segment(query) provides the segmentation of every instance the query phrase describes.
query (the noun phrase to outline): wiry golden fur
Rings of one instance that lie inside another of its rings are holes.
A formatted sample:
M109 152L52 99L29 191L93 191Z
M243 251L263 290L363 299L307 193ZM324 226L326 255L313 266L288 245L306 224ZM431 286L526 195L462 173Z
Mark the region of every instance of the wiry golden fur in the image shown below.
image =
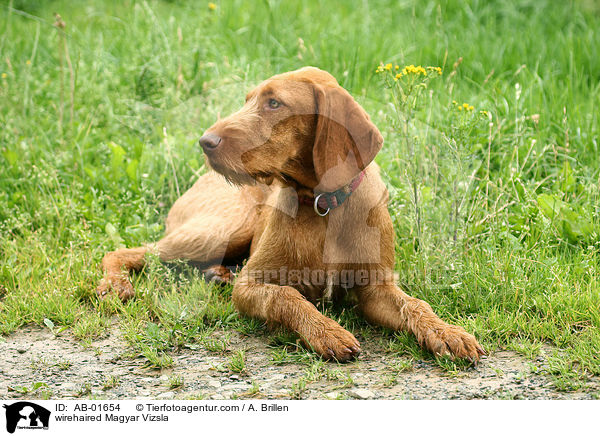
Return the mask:
M188 259L200 264L214 277L227 281L232 278L222 264L230 259L249 253L249 259L234 282L233 299L238 312L292 329L321 356L344 361L360 354L360 345L354 336L336 322L320 313L313 304L319 298L350 291L356 292L361 311L371 323L414 333L420 344L438 355L448 354L476 360L484 353L475 338L463 329L443 322L426 302L409 296L393 282L394 233L387 207L387 191L373 158L382 146L383 138L364 111L330 74L315 68L309 67L276 76L261 84L248 94L244 107L238 112L214 124L206 133L221 140L216 147L204 146L209 163L214 170L201 177L173 206L168 216L166 234L159 242L139 248L118 250L107 254L102 263L106 275L97 290L101 296L114 289L123 300L135 295L127 272L143 267L145 253L150 250L158 254L161 260ZM361 183L342 205L332 210L324 217L315 213L313 206L299 201L299 196L313 198L316 192L331 192L346 187L362 170L365 175ZM362 279L350 283L332 279L349 272Z

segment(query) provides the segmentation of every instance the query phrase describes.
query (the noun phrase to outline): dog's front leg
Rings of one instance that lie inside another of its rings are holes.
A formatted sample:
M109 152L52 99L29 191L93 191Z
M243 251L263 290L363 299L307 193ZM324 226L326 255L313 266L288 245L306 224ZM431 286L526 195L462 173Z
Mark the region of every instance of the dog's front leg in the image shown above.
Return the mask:
M466 358L476 362L484 352L474 336L468 333L461 327L446 323L435 314L429 304L406 294L394 283L376 285L363 289L359 294L360 307L369 322L396 330L410 331L415 335L420 345L428 349L437 355L450 355L454 357Z
M247 278L244 269L240 273L240 277L234 286L233 293L233 300L237 310L243 314L261 319L271 323L279 324L299 334L303 341L316 352L326 359L335 359L339 361L346 361L360 355L360 344L352 334L343 328L336 322L322 314L293 287L253 282Z

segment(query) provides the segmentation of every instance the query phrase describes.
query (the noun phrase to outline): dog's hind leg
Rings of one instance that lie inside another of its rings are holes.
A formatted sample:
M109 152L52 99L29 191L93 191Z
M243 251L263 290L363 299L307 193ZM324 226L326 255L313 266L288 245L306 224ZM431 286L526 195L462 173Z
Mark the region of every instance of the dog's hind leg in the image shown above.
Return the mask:
M134 293L133 287L129 279L129 271L141 269L145 263L145 255L149 247L139 247L137 248L125 248L110 252L105 255L102 261L102 268L104 271L104 276L96 291L101 298L107 295L110 290L114 290L123 301L133 297Z
M134 296L134 289L129 276L130 271L138 271L144 267L146 253L156 254L161 261L169 261L179 259L191 260L202 269L207 280L222 283L231 281L233 276L230 270L222 265L224 259L234 257L249 247L250 239L246 242L235 239L229 242L223 236L210 235L214 228L198 228L192 225L190 229L186 226L179 232L171 233L157 243L137 248L125 248L106 253L102 261L102 268L104 272L104 276L97 289L97 294L103 299L111 290L116 292L120 299L125 301ZM228 257L228 249L232 255ZM189 247L194 245L196 249Z
M150 252L157 255L161 261L184 259L192 261L205 271L208 280L223 282L231 280L231 272L222 266L224 260L238 258L247 252L253 237L259 213L257 207L263 200L263 196L258 188L237 188L227 184L221 176L210 173L204 176L174 204L167 219L167 228L166 235L156 243L136 248L125 248L107 253L101 262L105 275L96 291L102 299L113 289L123 301L133 297L134 290L129 278L129 271L140 270L145 264L145 255Z
M102 267L104 271L104 277L97 289L97 293L101 298L107 295L111 290L116 292L121 300L125 301L134 296L134 290L129 277L129 271L139 271L145 264L145 257L148 252L157 255L161 261L170 261L178 259L184 259L189 260L202 269L207 280L218 282L230 282L233 274L223 265L225 259L232 259L240 256L247 252L252 238L251 229L239 225L239 221L232 226L230 220L225 217L219 221L210 216L195 218L185 225L169 233L157 243L135 248L125 248L107 253L102 260Z

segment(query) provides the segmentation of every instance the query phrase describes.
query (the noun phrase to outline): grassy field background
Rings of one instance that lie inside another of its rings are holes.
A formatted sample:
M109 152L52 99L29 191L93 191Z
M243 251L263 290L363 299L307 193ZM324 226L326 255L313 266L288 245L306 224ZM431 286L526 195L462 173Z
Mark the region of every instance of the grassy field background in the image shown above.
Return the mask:
M170 204L206 169L197 140L216 118L241 106L246 90L273 74L312 64L331 72L364 106L387 139L377 159L391 194L390 210L397 229L397 268L412 294L428 301L439 315L472 331L488 351L511 348L533 359L547 345L553 351L547 370L559 390L582 390L590 376L600 375L600 196L599 187L600 5L592 1L373 1L223 2L159 1L89 2L2 0L0 6L0 333L6 335L31 322L58 332L66 328L87 344L117 321L135 353L142 353L153 366L170 366L170 353L191 343L225 353L228 345L211 333L235 330L259 336L267 331L261 323L238 317L230 301L231 289L205 285L195 270L182 264L174 268L151 259L145 271L134 278L138 297L124 306L115 300L99 303L93 291L100 278L99 262L105 251L159 239ZM441 66L444 72L422 92L404 131L390 93L374 70L381 63ZM386 342L388 351L410 359L433 357L420 350L411 336L373 329L351 310L323 308L362 338L376 337ZM283 331L272 338L274 360L297 359L306 352L289 346L295 339ZM438 358L439 366L452 370L463 366ZM231 355L232 365L243 365L243 354ZM59 13L65 26L57 25L53 12ZM472 111L458 109L464 103L474 106Z

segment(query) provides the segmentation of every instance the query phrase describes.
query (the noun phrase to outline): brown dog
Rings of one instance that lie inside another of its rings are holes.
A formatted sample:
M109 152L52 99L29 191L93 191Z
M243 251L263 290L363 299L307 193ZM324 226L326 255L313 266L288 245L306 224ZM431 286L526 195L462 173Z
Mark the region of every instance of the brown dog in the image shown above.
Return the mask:
M444 323L427 303L407 295L393 282L394 233L387 207L387 191L373 159L383 144L382 136L365 112L331 75L316 68L309 67L275 76L251 90L241 111L213 124L199 141L214 172L207 173L174 204L168 216L166 234L158 243L139 248L118 250L107 254L102 261L105 276L97 291L102 296L112 289L124 300L134 295L127 271L142 268L146 251L156 252L161 260L188 259L203 265L212 276L226 281L230 279L223 262L250 252L249 259L234 283L233 300L240 313L284 326L295 332L322 357L345 361L360 354L360 345L352 334L318 311L313 304L314 300L352 290L356 292L361 310L368 321L393 329L412 331L421 345L439 355L446 354L476 360L484 353L475 338L460 327Z

